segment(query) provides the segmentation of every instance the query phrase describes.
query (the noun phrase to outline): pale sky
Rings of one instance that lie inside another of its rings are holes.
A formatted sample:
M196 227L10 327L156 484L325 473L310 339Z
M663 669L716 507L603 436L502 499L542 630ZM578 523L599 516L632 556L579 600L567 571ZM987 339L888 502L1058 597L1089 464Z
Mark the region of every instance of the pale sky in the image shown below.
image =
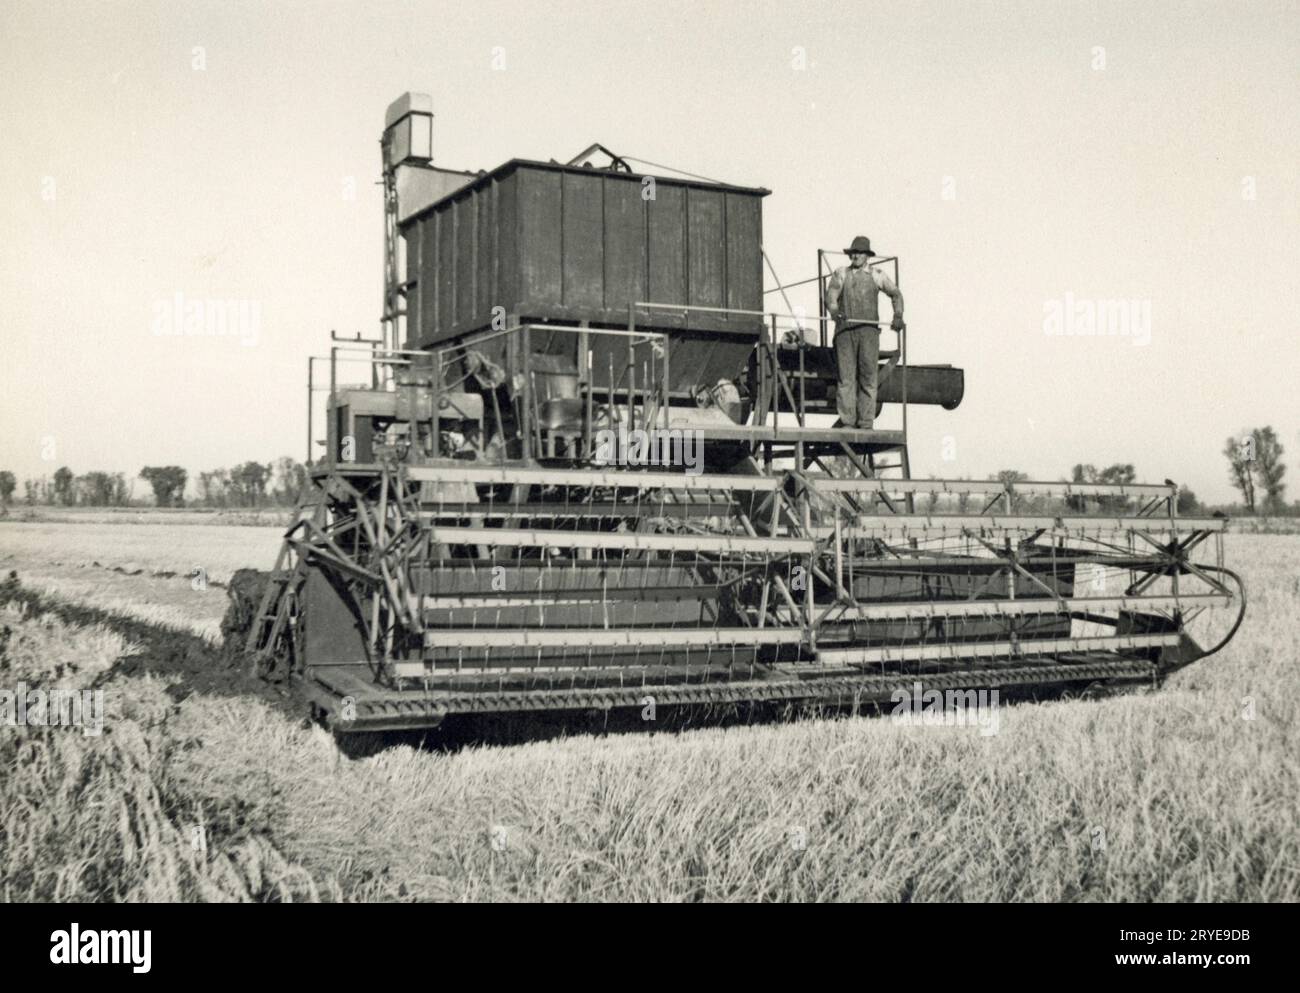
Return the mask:
M326 350L329 329L375 335L381 299L382 221L377 144L387 103L408 89L433 94L435 164L456 169L491 168L512 157L566 160L595 140L618 152L738 184L772 188L764 210L764 246L786 282L814 275L816 247L840 247L860 232L901 261L913 362L953 363L966 369L966 397L959 410L913 409L913 474L981 478L1003 467L1063 479L1074 462L1134 462L1141 480L1176 479L1212 502L1231 499L1222 440L1242 428L1273 424L1287 449L1292 499L1300 495L1300 356L1296 274L1300 269L1300 2L752 3L63 3L0 1L0 191L0 323L6 346L0 369L0 465L20 477L173 463L197 471L304 451L306 356ZM1069 293L1076 300L1126 299L1150 302L1150 340L1046 335L1045 312ZM176 296L257 304L258 340L155 336L157 305Z

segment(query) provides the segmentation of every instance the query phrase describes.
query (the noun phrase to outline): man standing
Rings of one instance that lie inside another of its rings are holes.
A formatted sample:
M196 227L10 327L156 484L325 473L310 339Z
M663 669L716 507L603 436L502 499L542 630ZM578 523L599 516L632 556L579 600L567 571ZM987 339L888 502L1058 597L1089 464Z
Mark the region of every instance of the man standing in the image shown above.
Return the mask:
M847 428L872 429L877 406L877 382L880 336L878 306L878 294L883 292L890 296L893 306L892 328L896 331L903 330L903 297L894 282L882 271L867 265L873 254L868 237L858 235L846 251L851 265L835 270L828 283L826 293L826 311L835 321L834 345L838 370L837 403L841 426Z

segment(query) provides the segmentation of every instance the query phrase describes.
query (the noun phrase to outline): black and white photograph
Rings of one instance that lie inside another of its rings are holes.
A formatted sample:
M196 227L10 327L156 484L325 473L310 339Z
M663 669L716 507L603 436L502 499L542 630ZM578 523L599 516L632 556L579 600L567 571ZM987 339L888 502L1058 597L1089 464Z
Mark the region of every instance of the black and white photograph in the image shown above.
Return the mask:
M1054 968L1235 980L1268 959L1263 921L1300 899L1300 2L1296 0L0 0L0 901L35 928L13 960L75 980L167 976L168 928L347 931L349 948L448 932L379 904L869 904L859 922L972 935L1021 929L1031 949L1072 928L1079 905L1109 905ZM208 917L199 905L335 904Z

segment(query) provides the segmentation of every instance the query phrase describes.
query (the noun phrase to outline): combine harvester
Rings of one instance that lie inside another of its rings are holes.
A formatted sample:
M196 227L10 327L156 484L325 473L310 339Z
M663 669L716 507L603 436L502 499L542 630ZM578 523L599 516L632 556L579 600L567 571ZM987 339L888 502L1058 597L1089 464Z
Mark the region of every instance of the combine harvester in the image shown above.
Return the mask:
M429 98L409 94L390 106L382 143L386 197L386 299L380 340L335 340L328 357L309 364L309 447L317 362L329 361L324 448L310 452L312 482L256 609L246 643L268 677L296 682L318 718L338 732L436 727L447 715L558 711L775 701L845 705L887 700L897 688L955 689L1148 684L1222 647L1242 620L1245 590L1223 563L1224 519L1178 517L1176 486L911 480L906 416L911 403L957 408L964 390L962 369L907 363L906 330L881 357L880 403L902 416L899 430L851 430L812 426L834 412L834 364L826 320L765 312L760 208L768 190L639 173L598 145L568 164L513 160L485 174L434 169ZM342 385L339 367L364 361L370 382ZM829 253L818 252L819 283L830 275Z

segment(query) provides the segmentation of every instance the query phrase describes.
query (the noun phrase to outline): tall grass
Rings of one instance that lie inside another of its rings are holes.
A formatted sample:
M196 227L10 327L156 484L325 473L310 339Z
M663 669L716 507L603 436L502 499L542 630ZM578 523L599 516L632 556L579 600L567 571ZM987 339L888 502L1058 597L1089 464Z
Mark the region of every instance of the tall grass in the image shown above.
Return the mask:
M447 752L399 744L363 761L346 759L329 736L264 698L204 690L173 704L157 679L108 675L106 685L140 701L110 758L88 767L90 746L70 738L57 760L40 759L18 806L5 789L3 877L10 899L52 899L58 878L74 879L88 898L151 898L164 891L184 899L515 900L873 900L1292 901L1300 897L1300 783L1295 666L1300 650L1300 541L1278 536L1232 535L1227 560L1245 576L1252 602L1245 626L1227 650L1176 675L1160 691L1102 700L1019 705L1002 710L999 734L986 738L973 728L901 726L885 718L820 719L761 726L569 739ZM89 785L108 775L131 801L96 809ZM33 805L45 805L36 836L8 834ZM172 851L200 824L209 846L202 857ZM36 648L28 662L79 651L68 642ZM84 850L94 853L95 874L80 868ZM5 770L21 754L5 751ZM100 654L130 651L110 644Z
M18 599L0 606L0 672L5 690L47 691L54 688L104 691L104 726L97 736L77 727L0 726L0 897L8 901L224 901L316 899L318 890L308 873L289 864L264 834L239 821L236 809L203 810L169 781L167 771L177 751L189 746L167 728L176 707L163 682L153 677L114 678L113 665L139 651L109 628L71 625L52 614L29 609L30 599Z

